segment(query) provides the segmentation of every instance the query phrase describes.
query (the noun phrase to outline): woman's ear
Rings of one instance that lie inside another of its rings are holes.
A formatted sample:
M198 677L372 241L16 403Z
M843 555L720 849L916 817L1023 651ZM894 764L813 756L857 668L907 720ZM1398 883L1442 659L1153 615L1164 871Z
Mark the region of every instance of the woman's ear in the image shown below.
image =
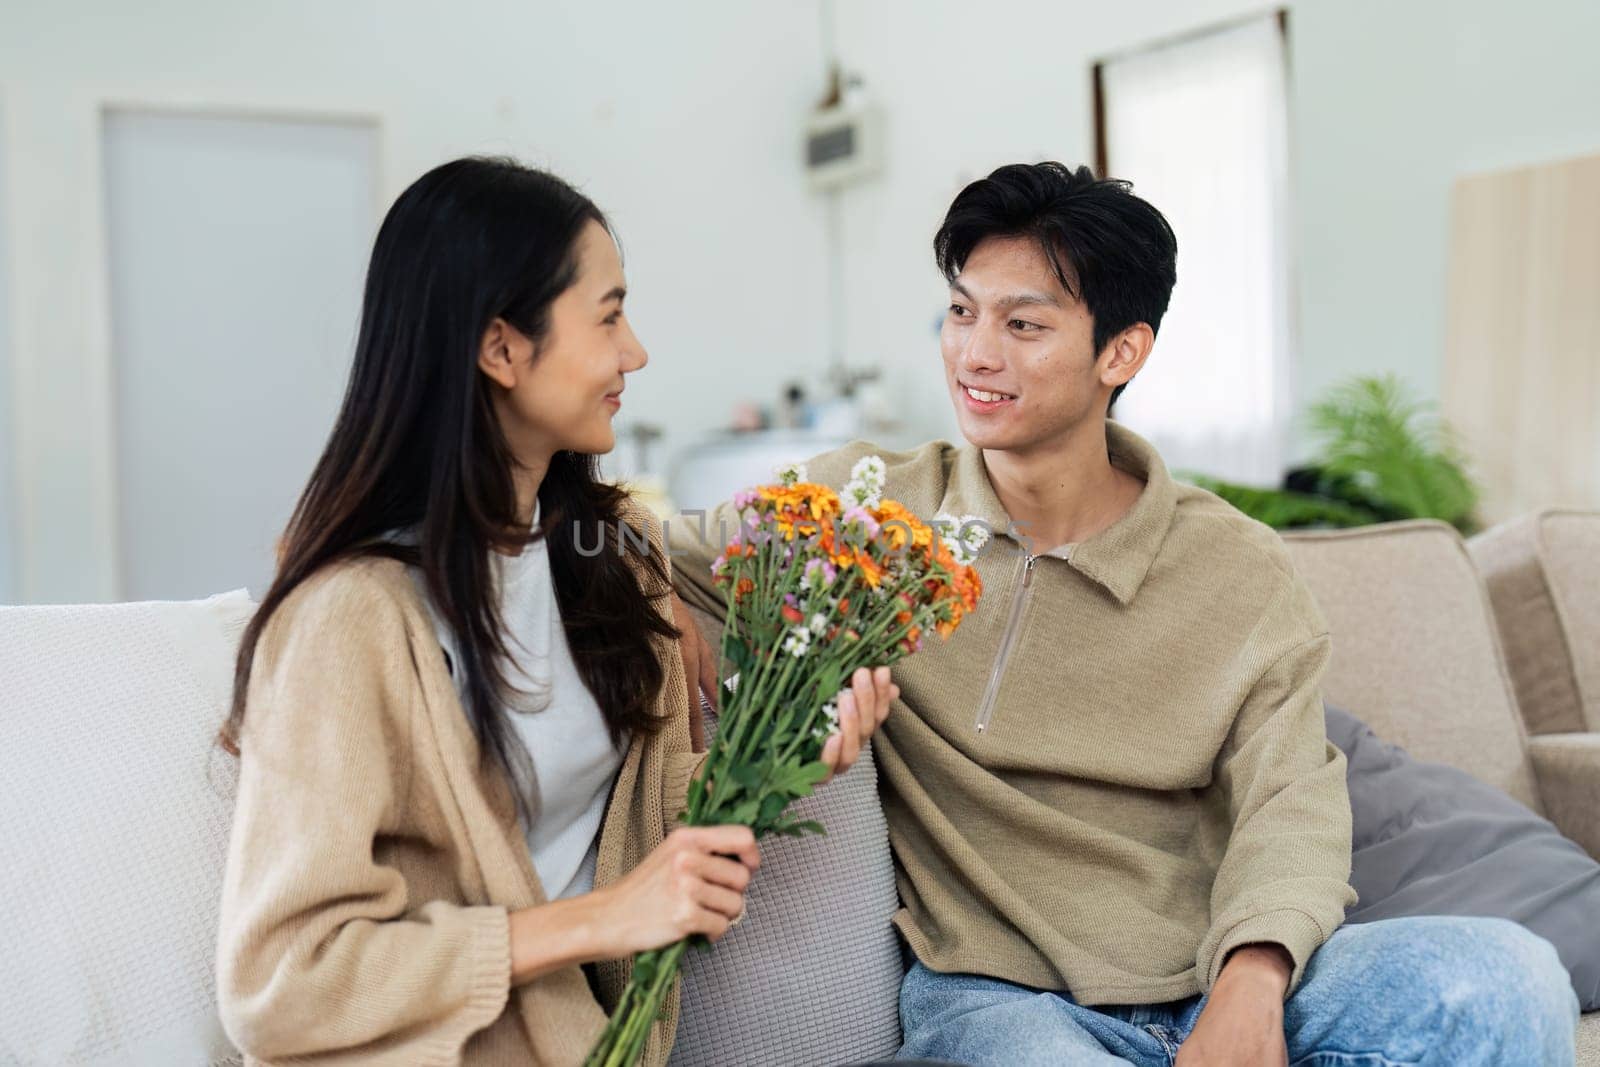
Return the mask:
M1102 354L1103 359L1100 374L1102 384L1112 388L1126 384L1142 369L1153 347L1154 334L1148 324L1141 322L1129 327L1112 339Z
M517 379L517 356L526 341L522 334L504 320L497 317L490 324L482 338L477 362L479 369L495 382L507 390L514 389Z

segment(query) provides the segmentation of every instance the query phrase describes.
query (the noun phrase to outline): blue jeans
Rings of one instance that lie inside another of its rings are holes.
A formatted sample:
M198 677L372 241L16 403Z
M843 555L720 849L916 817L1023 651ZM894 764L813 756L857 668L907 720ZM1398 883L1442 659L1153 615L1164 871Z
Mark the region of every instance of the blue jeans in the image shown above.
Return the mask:
M1341 927L1313 957L1295 994L1284 1004L1284 1024L1290 1067L1392 1067L1396 1065L1527 1067L1567 1067L1572 1064L1579 1003L1552 945L1513 923L1496 919L1421 917ZM1200 997L1160 1005L1083 1007L1067 995L974 975L937 973L916 962L903 983L900 1002L905 1044L900 1055L975 1065L1078 1067L1133 1064L1142 1067L1169 1067L1205 1005Z

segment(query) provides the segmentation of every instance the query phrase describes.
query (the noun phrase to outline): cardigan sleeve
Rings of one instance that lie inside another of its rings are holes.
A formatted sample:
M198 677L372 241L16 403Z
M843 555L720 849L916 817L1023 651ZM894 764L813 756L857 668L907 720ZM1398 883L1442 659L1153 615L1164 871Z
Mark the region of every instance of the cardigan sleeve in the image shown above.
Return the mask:
M379 838L397 833L405 813L411 761L410 719L417 698L405 624L398 606L370 583L363 585L359 563L312 579L288 598L270 620L257 647L242 731L240 777L222 896L217 961L219 1011L227 1034L241 1050L257 1058L305 1063L458 1063L465 1040L497 1019L509 1001L511 961L508 909L409 899L404 877L376 859Z

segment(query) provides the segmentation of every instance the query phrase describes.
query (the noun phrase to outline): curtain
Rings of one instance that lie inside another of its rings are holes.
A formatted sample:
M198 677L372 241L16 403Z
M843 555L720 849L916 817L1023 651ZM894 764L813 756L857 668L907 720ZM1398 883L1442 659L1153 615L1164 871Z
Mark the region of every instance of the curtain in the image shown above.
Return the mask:
M1284 41L1276 16L1267 17L1106 62L1102 68L1107 176L1132 180L1135 192L1164 212L1178 237L1177 284L1147 368L1131 383L1117 406L1116 418L1157 445L1172 469L1261 484L1276 484L1283 475L1290 413L1291 297L1287 227L1288 143Z

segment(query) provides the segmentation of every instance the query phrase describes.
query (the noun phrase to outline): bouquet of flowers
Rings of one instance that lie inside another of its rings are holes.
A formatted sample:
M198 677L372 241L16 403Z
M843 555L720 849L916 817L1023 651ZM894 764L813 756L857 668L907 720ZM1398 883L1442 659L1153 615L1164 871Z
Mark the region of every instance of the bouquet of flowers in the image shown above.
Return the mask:
M807 481L803 465L780 468L778 483L744 491L735 497L741 528L712 566L713 580L730 592L721 645L725 696L718 731L701 771L690 785L684 825L744 824L758 835L823 833L821 825L784 814L792 801L808 794L829 773L820 751L838 722L834 700L856 668L891 665L920 648L928 632L947 637L976 606L982 585L971 564L988 539L988 530L974 519L943 516L926 525L897 501L882 499L885 465L877 455L858 460L842 493ZM635 1063L690 941L636 954L631 979L585 1067L628 1067Z

